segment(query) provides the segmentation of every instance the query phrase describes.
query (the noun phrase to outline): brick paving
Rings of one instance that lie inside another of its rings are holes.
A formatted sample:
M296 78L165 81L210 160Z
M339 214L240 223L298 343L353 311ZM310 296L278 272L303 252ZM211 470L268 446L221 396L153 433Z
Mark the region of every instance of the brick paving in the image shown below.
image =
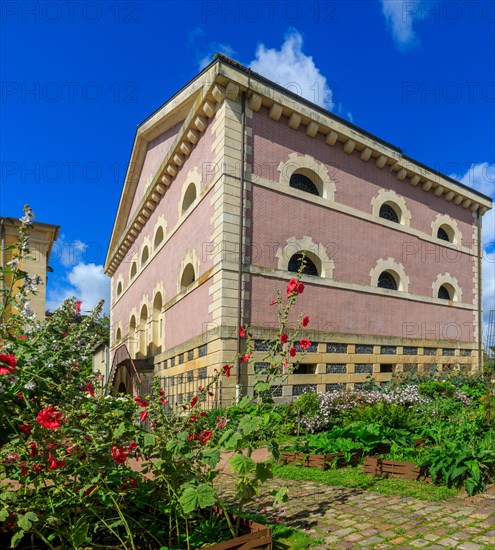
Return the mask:
M495 550L495 489L475 498L456 498L441 502L428 502L413 498L385 495L371 491L351 488L325 486L314 482L274 479L263 485L263 491L246 510L264 515L268 523L280 523L307 532L325 542L313 547L318 550L340 549L385 550L390 548L401 549L445 550L452 548L459 550ZM289 487L289 502L272 508L273 497L269 492L283 486ZM221 490L227 499L233 494L233 477L225 471L217 479Z

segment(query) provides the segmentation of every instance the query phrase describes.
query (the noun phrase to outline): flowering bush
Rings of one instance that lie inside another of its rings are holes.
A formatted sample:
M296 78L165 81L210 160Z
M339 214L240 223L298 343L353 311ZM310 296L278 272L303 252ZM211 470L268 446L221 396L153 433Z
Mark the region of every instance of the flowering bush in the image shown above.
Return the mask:
M257 398L253 409L252 399L246 397L237 404L238 418L231 423L228 411L211 426L206 423L204 405L220 377L230 377L232 366L224 364L206 387L200 387L190 402L182 406L167 403L167 397L156 380L149 395L112 397L105 395L99 379L91 374L91 351L104 333L106 324L101 315L101 304L93 311L83 315L81 300L70 299L44 321L34 319L28 297L36 291L33 280L21 271L22 260L29 252L29 232L34 215L27 206L20 228L20 243L2 276L8 283L2 300L4 321L0 335L0 431L2 438L0 449L0 482L11 488L0 495L0 538L6 535L13 548L27 537L49 548L112 547L139 549L154 548L188 548L204 543L196 535L207 525L216 525L212 518L212 505L226 507L214 484L222 450L235 450L229 465L237 477L237 511L241 513L245 503L256 494L261 483L272 475L270 462L255 464L250 454L262 442L267 442L276 456L276 426L266 407L271 400L271 391L293 367L289 362L296 339L302 348L309 344L300 337L300 329L309 323L308 317L300 318L295 328L290 330L288 318L297 296L305 290L299 276L289 282L286 300L280 292L274 303L279 305L280 331L269 352L272 367L255 384ZM254 343L246 327L240 327L241 334L246 340L246 351L239 359L249 362ZM239 526L225 513L229 533L237 534ZM279 501L286 496L283 488L274 497ZM143 421L148 421L152 431L143 430Z

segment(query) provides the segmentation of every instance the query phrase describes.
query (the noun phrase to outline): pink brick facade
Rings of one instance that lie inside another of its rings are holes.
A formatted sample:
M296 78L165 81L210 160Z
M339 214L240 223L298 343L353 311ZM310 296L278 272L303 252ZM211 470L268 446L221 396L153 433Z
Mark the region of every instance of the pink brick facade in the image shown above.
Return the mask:
M299 242L312 243L317 249L293 249L317 254L322 267L318 276L305 276L306 289L297 306L312 319L308 335L316 345L305 361L314 365L314 378L291 376L281 395L284 399L299 394L303 386L323 391L336 384L362 384L366 372L373 372L379 382L387 382L392 371L423 370L434 365L447 370L458 364L476 365L478 349L479 281L477 254L477 207L461 188L452 191L428 180L422 173L396 168L390 154L380 156L383 146L376 142L354 149L355 142L338 133L338 141L321 125L277 108L272 95L265 95L260 106L252 93L246 116L246 167L245 254L249 261L244 267L243 322L249 324L260 347L253 355L255 363L263 360L262 341L274 335L276 315L268 303L293 275L288 269L287 249ZM136 359L144 359L172 385L186 377L192 384L233 358L236 348L238 288L236 250L239 231L240 177L230 167L239 165L242 132L240 85L230 87L224 75L216 85L214 76L205 80L212 87L203 98L194 90L194 100L177 101L164 116L184 108L164 132L147 143L139 177L129 197L127 223L115 223L121 233L113 236L106 270L112 275L112 350L127 344ZM319 197L290 187L287 166L296 171L300 159L312 162L328 189ZM400 223L385 222L377 213L382 195L399 201L403 216ZM376 281L381 270L393 264L401 276L398 290L380 289ZM185 214L180 211L190 181L196 182L197 199ZM455 234L454 244L437 239L437 228L447 220ZM439 280L454 284L455 296L443 301L438 298ZM194 267L194 278L181 288L181 278L187 263ZM241 382L249 391L252 365L243 373ZM155 234L160 225L164 231L163 241L155 248ZM149 250L149 259L141 266L141 258L145 245ZM179 401L188 395L174 387ZM136 262L137 272L131 277L131 263ZM136 326L128 326L133 315ZM338 377L332 370L337 363ZM367 354L358 350L365 345Z

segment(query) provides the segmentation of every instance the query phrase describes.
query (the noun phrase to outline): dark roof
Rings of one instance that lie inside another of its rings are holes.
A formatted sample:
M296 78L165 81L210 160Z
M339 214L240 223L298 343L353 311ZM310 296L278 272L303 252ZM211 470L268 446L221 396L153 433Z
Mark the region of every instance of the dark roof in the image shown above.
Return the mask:
M374 140L393 150L402 156L402 158L427 170L466 190L467 190L486 200L492 201L492 198L430 167L425 164L418 161L413 158L403 154L400 148L358 126L322 107L263 76L238 62L220 53L216 53L211 63L180 89L157 109L142 122L138 125L138 129L151 118L161 109L178 95L204 73L217 63L222 62L272 88L306 105L312 109L329 117L352 130L357 132Z

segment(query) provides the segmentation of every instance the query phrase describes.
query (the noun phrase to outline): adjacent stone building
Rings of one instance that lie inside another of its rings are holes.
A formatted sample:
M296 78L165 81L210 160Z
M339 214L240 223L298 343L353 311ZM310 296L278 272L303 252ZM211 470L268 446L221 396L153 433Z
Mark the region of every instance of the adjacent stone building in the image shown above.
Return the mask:
M138 127L104 269L111 278L111 380L115 386L129 389L133 372L155 371L180 402L223 364L231 361L240 344L236 333L239 322L250 325L257 341L254 366L243 364L238 375L224 381L222 400L234 399L235 383L250 393L252 369L262 368L265 340L275 335L276 313L268 304L278 289L284 289L304 252L309 261L304 279L306 290L298 302L298 309L311 317L308 335L314 344L279 395L286 399L306 391L358 386L372 373L379 382L386 382L394 371L421 371L435 365L446 371L458 364L479 366L481 351L481 219L492 204L489 198L402 154L398 148L220 55L202 72Z
M29 256L23 260L19 268L28 273L30 277L39 276L44 284L38 286L36 295L31 296L30 301L31 308L36 316L38 320L45 318L46 302L46 284L48 280L48 272L52 271L49 265L49 261L53 246L58 237L60 226L38 222L34 222L30 235ZM4 217L0 217L0 226L1 256L0 265L5 267L12 258L12 251L8 248L18 242L19 237L18 230L21 224L18 218ZM5 287L10 283L8 275L4 282Z

